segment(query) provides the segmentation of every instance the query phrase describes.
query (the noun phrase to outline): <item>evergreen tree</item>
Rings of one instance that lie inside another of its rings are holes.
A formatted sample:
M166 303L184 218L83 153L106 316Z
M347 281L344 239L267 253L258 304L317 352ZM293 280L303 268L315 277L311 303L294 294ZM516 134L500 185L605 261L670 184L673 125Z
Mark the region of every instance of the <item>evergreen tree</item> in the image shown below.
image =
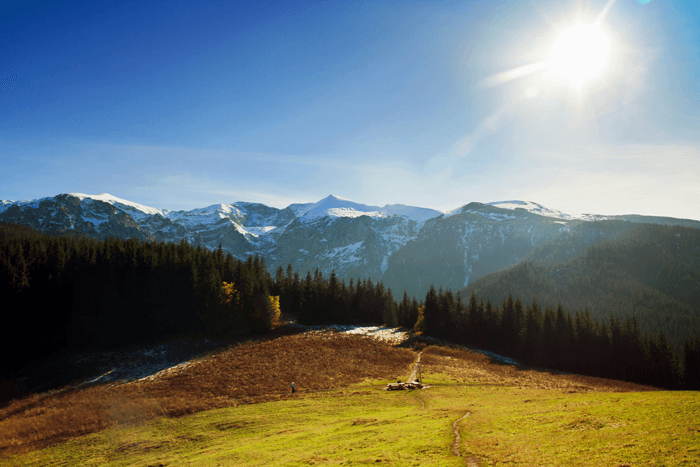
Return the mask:
M557 364L556 354L559 350L559 346L557 340L556 328L557 322L557 316L552 308L546 305L545 309L543 322L542 341L542 347L543 351L541 361L541 365L545 367L551 367Z
M484 334L486 321L484 316L483 303L480 307L474 292L472 290L466 312L468 323L466 331L465 341L469 345L483 346L480 336Z
M700 337L697 337L691 340L686 338L683 348L683 372L684 388L688 390L696 390L700 389Z
M535 365L539 363L541 348L542 320L543 320L541 310L534 298L532 302L525 310L525 318L522 357L523 363L530 365Z
M577 339L575 366L575 371L585 374L589 374L598 371L598 366L600 362L598 358L596 331L595 326L588 309L585 309L583 313L576 312L575 317L575 324Z
M347 312L345 306L345 302L342 292L342 288L333 269L329 278L326 296L327 318L329 323L345 323L347 320Z
M649 346L649 357L648 355L649 369L648 373L649 377L648 383L653 385L671 389L678 389L680 380L676 357L666 338L665 334L661 330L655 337L650 339Z
M512 295L509 295L507 300L503 300L501 319L500 324L499 341L498 345L499 351L509 356L513 357L519 354L520 342L521 323L523 316L522 304L518 298L516 311L516 305L513 301Z
M493 345L494 339L498 332L498 327L500 322L498 310L494 308L490 300L488 298L484 307L485 331L481 335L481 347L488 350L496 350L496 346Z
M432 336L436 336L441 329L440 325L445 323L439 323L440 315L440 309L438 299L438 295L433 285L431 285L426 295L423 313L425 328L425 333Z
M310 271L308 271L302 286L302 297L298 321L302 324L313 324L317 322L316 309L316 291Z
M388 288L384 298L384 310L383 323L391 327L395 327L398 326L398 319L396 303L395 303L391 289L392 288Z

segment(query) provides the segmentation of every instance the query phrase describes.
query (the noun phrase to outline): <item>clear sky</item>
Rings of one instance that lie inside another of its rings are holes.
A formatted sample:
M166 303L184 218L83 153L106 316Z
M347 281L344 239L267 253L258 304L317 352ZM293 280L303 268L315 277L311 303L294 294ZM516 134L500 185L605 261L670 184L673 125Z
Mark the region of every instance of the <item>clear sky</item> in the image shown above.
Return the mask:
M697 0L535 1L229 1L219 2L85 1L35 2L30 0L3 2L0 11L0 199L21 200L70 192L107 193L152 207L186 209L236 201L255 201L282 208L293 202L314 202L330 194L373 205L405 204L449 210L473 201L530 200L568 213L645 214L700 219L700 4ZM595 26L605 40L605 47L585 51L561 45L566 33L578 25ZM561 71L561 60L570 60L569 75ZM601 67L594 74L584 55Z

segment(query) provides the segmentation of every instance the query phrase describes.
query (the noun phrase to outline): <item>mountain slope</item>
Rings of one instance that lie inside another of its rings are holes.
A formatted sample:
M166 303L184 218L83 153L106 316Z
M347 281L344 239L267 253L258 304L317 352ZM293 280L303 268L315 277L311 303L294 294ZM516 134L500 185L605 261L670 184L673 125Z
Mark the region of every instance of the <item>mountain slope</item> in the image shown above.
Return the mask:
M424 226L417 238L409 242L392 256L383 279L386 284L396 290L413 290L420 296L424 295L431 283L455 290L478 278L497 271L516 262L537 246L569 234L571 226L581 222L576 220L563 221L522 210L511 210L480 203L471 203L456 211L430 220Z
M331 195L315 203L296 204L280 209L257 203L240 202L229 204L219 204L188 211L172 211L145 206L104 193L99 195L72 193L44 199L19 202L1 201L0 206L0 220L23 224L51 234L77 233L96 238L116 237L178 242L183 240L212 249L220 247L241 259L257 254L265 257L267 266L272 270L291 264L302 273L317 268L327 276L334 269L340 278L360 277L380 279L387 267L389 256L415 237L426 220L441 214L436 210L402 205L368 206Z
M283 209L247 202L214 205L187 211L173 211L146 206L105 193L97 195L71 193L29 201L0 201L0 221L20 223L50 234L81 234L96 238L114 237L173 242L185 241L211 249L222 248L241 260L252 254L262 255L271 271L290 264L302 274L317 269L327 276L334 269L339 279L368 278L382 281L398 295L405 291L421 299L431 284L456 290L480 278L517 263L529 254L546 255L548 250L537 250L549 243L568 242L585 223L585 241L569 251L549 246L560 261L567 261L582 248L610 237L602 227L605 219L616 219L626 225L647 222L700 228L700 221L631 215L621 216L585 215L577 218L530 201L504 201L488 203L471 203L449 213L430 209L403 205L369 206L331 195L315 203L293 204Z
M615 220L584 224L570 238L538 247L531 252L516 265L476 280L459 291L464 296L469 296L472 291L480 298L498 303L508 294L519 297L524 303L534 299L543 306L548 305L555 307L559 302L570 311L588 309L594 318L605 320L611 315L635 314L643 331L654 333L661 329L675 340L682 338L693 326L700 327L700 230L689 227L631 223Z

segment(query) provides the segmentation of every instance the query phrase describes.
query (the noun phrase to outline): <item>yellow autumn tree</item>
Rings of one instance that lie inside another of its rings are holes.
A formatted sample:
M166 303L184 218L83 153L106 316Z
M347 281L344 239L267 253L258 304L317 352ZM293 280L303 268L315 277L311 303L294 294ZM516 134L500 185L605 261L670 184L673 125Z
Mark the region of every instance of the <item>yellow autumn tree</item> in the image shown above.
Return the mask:
M418 310L418 318L414 327L414 331L422 333L426 330L425 318L424 314L425 308L425 306L421 306Z
M233 283L223 281L222 289L224 296L224 303L232 308L238 310L240 307L240 294L235 288Z
M255 320L261 323L265 330L273 329L280 324L280 313L279 296L273 296L262 294L258 294L254 296L253 302L255 310L254 316Z

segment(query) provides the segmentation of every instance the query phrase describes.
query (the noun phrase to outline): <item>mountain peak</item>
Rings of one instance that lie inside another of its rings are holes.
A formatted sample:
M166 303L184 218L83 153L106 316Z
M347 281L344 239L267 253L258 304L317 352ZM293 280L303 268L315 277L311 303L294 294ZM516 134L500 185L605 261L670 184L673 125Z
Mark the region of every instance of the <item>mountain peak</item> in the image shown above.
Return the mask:
M315 203L306 206L306 209L301 213L301 217L308 219L312 219L320 217L358 217L363 215L367 215L377 217L383 217L383 214L379 212L380 208L376 206L369 206L332 195L330 195Z
M345 201L350 201L348 199L331 194L325 198L320 201L330 200Z
M159 209L139 204L114 196L108 193L102 193L97 195L93 195L80 193L69 193L68 195L76 197L81 200L88 199L104 202L126 210L130 212L130 214L143 215L159 215L164 217L167 210Z
M570 220L574 219L574 217L556 210L548 208L540 204L531 201L513 200L501 201L485 203L487 205L503 209L515 210L518 209L523 209L531 213L547 217L560 218L558 219Z

